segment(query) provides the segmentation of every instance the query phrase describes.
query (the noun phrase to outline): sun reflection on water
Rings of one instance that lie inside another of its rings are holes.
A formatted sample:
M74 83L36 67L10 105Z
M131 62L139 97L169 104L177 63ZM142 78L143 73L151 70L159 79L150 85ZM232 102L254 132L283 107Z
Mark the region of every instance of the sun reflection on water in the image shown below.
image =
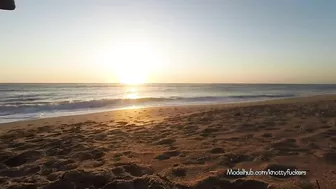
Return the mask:
M139 97L138 93L135 87L131 87L133 88L129 88L126 92L124 96L125 99L138 99Z

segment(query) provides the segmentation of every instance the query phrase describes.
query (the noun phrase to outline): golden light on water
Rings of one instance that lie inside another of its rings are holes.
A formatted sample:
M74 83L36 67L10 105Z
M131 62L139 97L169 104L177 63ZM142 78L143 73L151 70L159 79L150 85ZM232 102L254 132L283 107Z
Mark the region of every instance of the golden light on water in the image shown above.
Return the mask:
M136 88L133 87L127 90L125 95L124 96L125 99L138 99L139 97L138 93L137 92Z
M128 94L124 97L127 99L138 99L139 98L138 94L134 93L130 94Z

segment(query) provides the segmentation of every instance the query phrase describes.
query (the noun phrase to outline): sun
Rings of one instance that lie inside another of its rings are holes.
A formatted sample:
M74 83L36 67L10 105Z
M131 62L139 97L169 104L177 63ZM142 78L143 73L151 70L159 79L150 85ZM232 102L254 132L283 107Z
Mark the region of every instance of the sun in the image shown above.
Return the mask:
M132 39L133 40L128 40L113 44L113 47L108 50L102 58L102 61L104 69L108 69L116 76L120 83L125 84L133 84L131 85L146 83L150 74L158 68L163 62L159 52L157 50L154 45L148 42L148 41Z

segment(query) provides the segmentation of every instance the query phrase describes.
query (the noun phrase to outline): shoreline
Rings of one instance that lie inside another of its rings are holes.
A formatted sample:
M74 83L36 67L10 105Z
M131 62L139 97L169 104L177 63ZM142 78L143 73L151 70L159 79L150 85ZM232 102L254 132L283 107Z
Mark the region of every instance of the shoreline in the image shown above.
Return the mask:
M35 117L24 119L25 118L15 120L15 118L11 119L14 121L7 121L1 122L0 120L0 125L2 124L19 122L43 119L54 118L68 116L72 116L83 115L99 113L114 111L129 110L135 109L154 108L176 107L191 106L205 106L230 104L238 104L245 103L260 102L274 100L293 98L296 98L294 97L283 97L285 98L264 99L240 101L230 102L221 101L195 102L182 102L168 103L158 104L136 105L131 105L124 107L99 108L86 109L74 109L73 111L69 111L49 112L45 112L50 116L40 117L41 118ZM30 113L33 114L35 113ZM25 115L27 114L22 114Z
M21 120L0 123L0 130L7 125L24 124L26 121L29 125L29 122L43 121L47 121L50 119L54 120L55 119L70 118L80 116L78 117L92 116L106 113L110 113L123 111L129 111L145 109L152 110L166 108L176 108L180 109L189 108L224 108L231 107L231 108L244 106L263 105L270 104L285 103L302 102L321 100L323 100L336 97L336 94L324 94L322 95L316 95L297 97L292 97L273 99L262 100L250 101L235 102L221 103L212 103L196 104L174 105L153 106L131 107L121 108L109 110L97 110L97 112L80 113L78 114L76 113L72 115L65 115L31 119Z
M327 98L331 97L336 96L336 94L324 94L322 95L313 95L297 97L278 98L274 99L258 100L252 101L230 102L225 103L221 102L217 103L216 102L195 104L188 104L182 105L178 104L174 105L156 105L158 106L153 105L134 107L130 107L120 108L105 110L98 110L90 112L84 113L84 109L83 111L74 112L70 112L68 115L52 116L38 118L19 120L7 122L0 122L0 130L3 125L19 123L26 122L42 120L62 118L63 117L83 116L87 115L96 114L108 113L118 111L129 111L139 109L154 109L169 108L176 107L174 108L189 107L205 107L212 106L217 107L215 106L223 107L228 106L232 107L244 105L255 105L259 104L260 105L266 103L289 103L293 100L297 100L302 101L312 99L310 98L317 99ZM60 112L60 114L64 113L65 112Z

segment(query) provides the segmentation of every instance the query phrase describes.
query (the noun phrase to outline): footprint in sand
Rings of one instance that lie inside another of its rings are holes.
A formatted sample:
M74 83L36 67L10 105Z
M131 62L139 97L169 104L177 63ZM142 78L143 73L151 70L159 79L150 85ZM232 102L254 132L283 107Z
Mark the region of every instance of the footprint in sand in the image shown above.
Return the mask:
M164 138L166 139L162 139L154 143L154 144L159 145L170 145L176 142L176 140L174 139L168 138Z
M262 137L267 138L271 138L272 137L272 133L264 133L262 136Z
M183 167L174 167L171 171L172 175L176 176L177 177L185 177L187 174L187 169Z
M42 158L43 155L42 152L36 151L28 151L17 155L15 155L9 158L3 162L6 165L10 167L14 167L22 165L29 162L33 162L41 158Z
M329 129L325 131L320 134L321 136L329 138L332 137L336 136L336 129Z
M48 170L66 171L72 170L78 167L78 162L74 161L76 160L69 159L65 160L59 159L51 159L49 160L43 164L43 172L45 172L45 174L50 174Z
M6 151L2 150L4 151L0 151L0 162L4 162L3 161L15 156L16 154L14 152Z
M50 181L54 181L58 180L61 176L61 172L52 172L54 173L50 173L47 177L48 180Z
M83 161L93 159L93 157L90 153L84 152L77 152L71 156L71 159L76 159L80 161Z
M115 164L116 167L112 169L112 172L117 176L126 175L124 174L129 175L135 177L141 177L145 175L151 175L154 173L153 169L147 166L135 164L135 163L119 163Z
M210 150L210 152L214 154L218 154L223 153L225 152L223 148L219 147L216 147Z
M37 173L41 171L41 167L39 166L25 166L27 167L17 168L12 168L4 169L0 171L0 176L10 177L11 178L22 177L32 175Z
M236 164L247 161L253 161L254 158L248 155L243 154L227 153L229 154L224 154L224 155L221 159L220 164L223 165L230 167L232 167Z
M155 157L155 159L162 160L170 159L172 157L178 156L182 153L179 151L175 150L173 151L168 151L161 154Z
M95 135L94 134L93 139L99 141L103 141L107 136L107 134L105 133L100 133Z
M323 158L326 163L332 164L336 165L336 152L334 151L329 151L331 152L326 152L323 154Z
M309 150L308 149L300 148L297 144L296 139L290 138L286 139L284 139L277 141L276 141L273 143L271 145L272 148L277 151L277 155L297 155L301 152L305 152Z
M47 188L47 189L66 188L71 188L69 187L78 188L90 188L88 187L92 186L95 188L101 188L107 184L109 179L107 175L99 174L99 173L80 171L69 171L71 172L67 172L62 175L60 180L54 183L50 184ZM72 183L72 186L68 185L67 183ZM74 184L75 187L73 187Z

